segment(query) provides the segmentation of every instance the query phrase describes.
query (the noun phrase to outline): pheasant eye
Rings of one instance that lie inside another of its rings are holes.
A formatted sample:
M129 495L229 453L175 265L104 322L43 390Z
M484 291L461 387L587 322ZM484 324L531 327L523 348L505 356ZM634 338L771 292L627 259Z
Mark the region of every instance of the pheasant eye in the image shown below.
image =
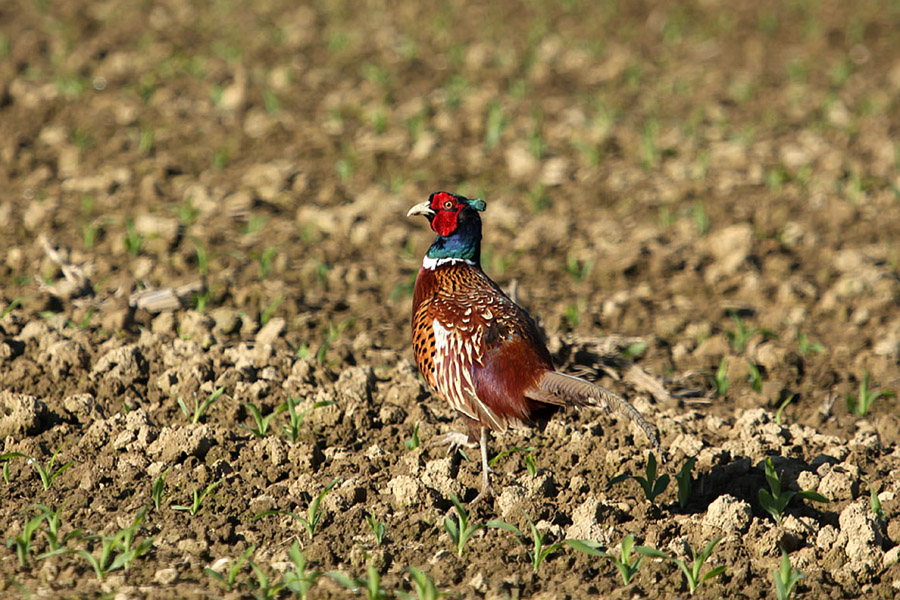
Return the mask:
M453 202L449 200L444 202L443 207L445 210L449 210L453 208Z

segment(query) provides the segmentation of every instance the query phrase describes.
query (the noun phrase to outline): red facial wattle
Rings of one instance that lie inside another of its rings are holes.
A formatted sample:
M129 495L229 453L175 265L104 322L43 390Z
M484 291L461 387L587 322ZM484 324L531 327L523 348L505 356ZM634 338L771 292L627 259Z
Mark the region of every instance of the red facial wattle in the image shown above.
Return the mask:
M450 194L441 192L434 195L431 203L431 207L435 214L431 222L432 229L440 235L446 237L452 234L456 230L458 223L458 216L460 212L464 207L459 201Z

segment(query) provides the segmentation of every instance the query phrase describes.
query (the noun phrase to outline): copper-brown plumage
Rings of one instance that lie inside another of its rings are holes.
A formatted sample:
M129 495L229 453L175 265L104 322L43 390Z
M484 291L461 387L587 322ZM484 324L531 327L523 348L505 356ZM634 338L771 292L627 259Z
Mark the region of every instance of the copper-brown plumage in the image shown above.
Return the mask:
M527 312L510 299L482 270L480 264L481 221L477 213L485 208L484 202L438 191L428 201L412 208L407 215L421 214L427 216L438 237L430 248L416 279L413 299L412 320L414 351L418 367L430 386L464 418L473 439L480 430L483 474L482 498L491 494L486 444L488 430L499 431L544 420L564 406L599 405L608 410L615 408L641 427L659 454L659 446L655 431L631 405L618 396L592 383L557 372L534 322Z

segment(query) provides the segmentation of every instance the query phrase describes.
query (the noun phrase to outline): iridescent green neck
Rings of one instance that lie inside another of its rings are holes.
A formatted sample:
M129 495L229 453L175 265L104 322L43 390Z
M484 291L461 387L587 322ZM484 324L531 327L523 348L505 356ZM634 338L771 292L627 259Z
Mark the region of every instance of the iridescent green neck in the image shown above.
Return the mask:
M428 250L426 257L430 259L456 259L468 261L476 265L480 265L481 222L477 217L473 219L460 219L458 228L449 236L438 236Z

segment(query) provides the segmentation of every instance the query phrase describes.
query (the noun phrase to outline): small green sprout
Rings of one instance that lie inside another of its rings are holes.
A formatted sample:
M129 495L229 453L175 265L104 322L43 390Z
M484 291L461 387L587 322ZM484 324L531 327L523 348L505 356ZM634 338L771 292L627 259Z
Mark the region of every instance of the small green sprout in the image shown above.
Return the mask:
M644 556L653 557L661 557L659 551L645 546L634 546L634 537L631 533L622 538L620 556L616 556L603 551L599 550L600 544L589 540L567 540L566 544L574 549L589 555L605 558L611 560L619 572L625 585L629 584L638 571ZM632 558L632 550L642 555Z
M444 528L450 537L456 548L458 557L462 556L466 544L470 537L475 533L486 526L485 524L469 525L469 514L456 495L451 493L450 498L455 508L457 518L456 523L447 516L443 522Z
M489 466L492 467L504 457L513 453L520 452L524 453L523 462L528 473L533 477L536 475L536 465L533 453L536 449L532 446L523 447L517 446L502 451L492 458L489 462Z
M46 527L43 531L46 537L48 544L49 552L54 552L64 547L69 540L74 539L78 539L82 533L82 529L74 529L60 538L61 516L63 505L54 510L43 504L35 504L34 506L46 520Z
M410 438L404 441L404 444L408 451L414 450L419 447L420 443L419 436L419 423L416 423L412 434Z
M758 367L751 361L747 359L749 371L748 380L753 390L758 393L762 391L762 377Z
M735 330L731 331L726 331L725 335L735 352L742 353L745 349L749 341L756 331L755 329L747 327L737 311L731 309L729 312L731 318L735 325Z
M367 577L363 578L359 577L353 578L341 572L334 571L327 573L328 577L355 594L365 591L366 600L386 600L388 595L385 589L381 587L381 577L378 571L370 562L367 567Z
M365 517L366 522L374 534L376 547L381 546L386 532L386 528L384 522L379 520L372 514L366 514Z
M228 591L232 590L236 582L237 577L243 566L256 549L255 545L250 545L239 558L231 563L226 574L220 573L208 567L203 570L205 574L225 586Z
M249 564L256 578L256 590L255 597L261 600L269 600L277 597L284 585L284 583L273 584L268 575L251 559Z
M18 452L9 452L11 453L0 454L0 459L3 463L2 472L2 476L5 483L9 485L10 479L9 464L13 458L22 458L29 459L28 455Z
M824 352L825 348L820 342L810 342L807 336L804 332L797 330L797 336L798 350L802 356L807 356L812 353L818 354Z
M225 387L219 387L202 402L198 402L196 396L194 398L194 408L190 411L183 399L179 397L177 402L183 414L190 419L192 424L198 423L212 404L220 398L224 392Z
M151 491L151 497L153 501L155 509L158 510L161 503L163 494L165 487L165 480L171 468L171 466L153 480Z
M780 404L776 412L775 417L776 423L780 426L782 425L782 421L783 413L784 409L796 398L796 394L792 394Z
M176 511L186 511L192 516L196 515L202 507L204 499L222 483L222 479L220 479L209 484L201 494L195 486L192 491L192 502L190 506L186 505L173 505L171 508Z
M771 514L779 525L782 520L784 511L793 497L797 496L804 499L828 503L828 499L812 490L806 490L798 492L787 490L782 490L782 485L780 477L776 472L770 457L765 460L765 474L770 490L760 489L757 494L761 507Z
M690 565L684 561L665 554L659 551L659 557L666 558L677 565L684 575L691 596L700 584L723 573L727 569L726 565L720 565L711 569L701 576L700 572L721 538L717 537L710 542L698 555L692 547L690 547L692 558Z
M896 397L894 392L884 390L876 392L869 390L870 371L866 371L865 375L859 384L858 396L846 395L846 404L849 411L856 416L861 417L865 417L868 413L871 406L878 398L885 397Z
M18 297L11 301L0 313L0 319L4 318L14 310L18 307L22 305L23 297Z
M31 547L34 535L41 524L47 517L43 514L39 514L29 519L25 519L21 534L7 540L6 545L10 548L15 548L16 556L20 565L24 567L28 564L32 549Z
M710 220L704 204L702 200L698 199L694 204L692 211L696 230L702 236L708 232L710 228Z
M398 595L402 598L411 600L416 597L419 600L437 600L442 597L447 595L445 592L440 591L431 576L413 566L408 568L412 585L415 592L415 597L412 593L398 592Z
M655 498L662 494L668 486L670 479L668 474L663 474L657 478L657 462L654 454L651 452L648 459L645 472L646 477L636 476L629 474L621 474L611 479L607 485L608 490L615 484L631 479L636 480L641 486L644 491L646 497L652 504L655 500Z
M306 517L302 516L290 511L278 510L269 510L259 514L253 518L254 521L271 515L278 514L288 515L299 521L309 535L310 540L312 540L324 513L321 503L325 496L342 480L339 476L326 486L321 493L311 500L309 504Z
M289 419L289 424L283 427L283 431L292 443L296 443L299 438L300 431L300 427L306 415L316 409L333 404L333 401L316 401L309 409L297 413L296 407L300 400L288 395L288 399L278 408L278 412L288 411Z
M284 586L298 596L303 600L307 600L311 589L321 575L321 572L315 570L307 571L305 557L299 546L298 542L295 539L289 551L289 556L294 567L294 571L289 571L285 573L283 578Z
M238 426L249 431L258 438L264 438L267 434L271 420L286 408L286 405L282 404L266 416L264 418L259 407L250 402L241 402L240 404L246 407L250 412L255 424L255 428L247 425L239 424Z
M126 223L126 235L124 239L124 244L128 254L135 258L139 255L144 239L143 235L138 233L132 220L129 219Z
M549 556L553 554L562 546L563 542L556 542L551 544L547 544L546 538L537 528L533 521L523 512L530 526L531 540L531 549L527 550L535 575L538 571L540 566ZM519 542L528 547L528 536L514 525L498 520L491 520L486 523L486 527L497 528L515 533Z
M98 580L103 580L112 571L123 569L127 571L134 560L144 555L153 545L153 538L146 538L135 546L134 538L145 516L147 507L143 507L138 513L130 526L121 530L114 536L93 537L88 540L99 540L100 554L96 556L84 548L73 550L66 548L61 548L56 551L43 554L39 558L72 552L82 557L93 569Z
M674 476L677 483L677 496L679 505L682 509L686 507L690 498L693 484L692 472L696 462L695 458L688 458L682 466L680 473Z
M52 456L46 468L42 466L33 458L27 456L27 462L33 466L38 473L42 483L44 490L49 490L53 483L62 473L73 465L75 461L70 461L55 469L55 461L62 447L58 447Z
M869 489L869 504L871 512L881 521L885 523L885 514L879 498L876 488L870 483L868 479L863 478Z
M793 569L788 555L782 548L782 554L780 568L776 569L773 573L775 583L777 600L788 600L791 596L794 588L799 581L806 576L801 573Z
M276 310L283 300L284 298L283 294L280 294L270 302L260 313L260 322L261 326L265 326L274 315Z
M727 357L723 357L717 370L714 376L715 392L716 397L722 397L727 393L729 386L729 378L727 374L727 367L728 361Z

